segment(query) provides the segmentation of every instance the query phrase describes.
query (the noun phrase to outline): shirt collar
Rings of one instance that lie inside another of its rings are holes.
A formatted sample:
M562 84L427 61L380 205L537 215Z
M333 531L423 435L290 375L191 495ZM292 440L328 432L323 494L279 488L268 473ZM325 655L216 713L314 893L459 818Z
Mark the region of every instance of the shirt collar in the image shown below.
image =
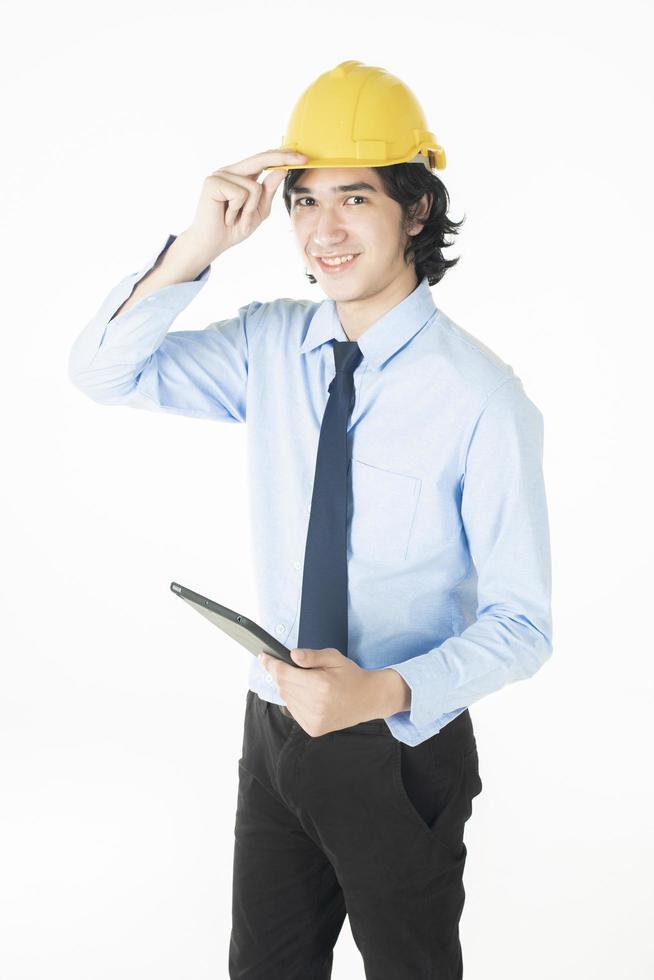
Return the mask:
M357 342L365 360L373 367L378 368L425 325L437 309L427 279L425 275L416 288L399 303L388 311L366 329ZM305 338L298 349L305 354L331 339L342 341L348 340L338 317L335 300L326 299L319 306L312 317Z

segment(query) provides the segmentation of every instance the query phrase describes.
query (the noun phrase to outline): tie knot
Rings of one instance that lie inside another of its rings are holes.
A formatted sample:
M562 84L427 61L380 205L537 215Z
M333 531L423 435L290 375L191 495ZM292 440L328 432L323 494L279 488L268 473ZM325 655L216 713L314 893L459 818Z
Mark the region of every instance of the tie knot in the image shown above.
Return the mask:
M362 353L356 341L347 341L343 342L334 340L333 347L335 366L337 372L352 374L362 359Z

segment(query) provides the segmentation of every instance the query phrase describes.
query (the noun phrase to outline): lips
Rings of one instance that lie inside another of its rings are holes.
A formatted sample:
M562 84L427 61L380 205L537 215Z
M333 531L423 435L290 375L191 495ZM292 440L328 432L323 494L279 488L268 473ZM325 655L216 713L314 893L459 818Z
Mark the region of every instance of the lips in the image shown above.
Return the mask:
M324 263L321 257L315 256L314 257L324 272L332 274L333 273L338 273L346 270L352 267L360 253L352 253L354 258L344 263L340 263L336 265L331 265Z

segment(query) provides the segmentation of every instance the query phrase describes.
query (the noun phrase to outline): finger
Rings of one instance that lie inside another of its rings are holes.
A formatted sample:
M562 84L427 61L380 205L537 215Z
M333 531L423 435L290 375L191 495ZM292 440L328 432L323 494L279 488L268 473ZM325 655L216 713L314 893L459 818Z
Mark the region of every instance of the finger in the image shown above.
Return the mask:
M236 194L231 198L225 215L226 223L232 223L236 221L238 216L238 212L242 210L241 218L245 224L251 215L257 211L258 206L262 191L262 186L258 181L240 175L230 174L229 181L234 186L239 186L246 192L246 196ZM231 218L231 222L227 222L227 215L229 214Z
M295 164L307 159L306 155L291 151L279 149L271 149L256 154L243 160L230 164L220 169L223 171L256 178L268 167L283 165L284 163ZM220 174L221 170L214 172Z
M221 175L211 175L211 179L214 181L225 201L226 207L224 216L225 224L229 225L234 223L241 209L247 206L249 199L256 190L256 201L261 193L253 185L259 186L256 181L251 181L247 178L229 173L229 179Z
M210 195L217 203L225 203L224 219L226 224L230 223L232 213L239 210L247 199L248 194L247 190L234 180L231 174L229 181L224 175L210 174L205 180Z

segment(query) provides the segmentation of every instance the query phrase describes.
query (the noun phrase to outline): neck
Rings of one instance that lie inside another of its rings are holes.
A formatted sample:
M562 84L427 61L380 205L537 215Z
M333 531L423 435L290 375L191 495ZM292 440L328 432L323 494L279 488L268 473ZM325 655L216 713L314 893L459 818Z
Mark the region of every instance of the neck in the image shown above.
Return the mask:
M367 329L380 319L383 315L401 302L417 288L418 282L413 264L407 271L405 275L398 276L380 290L359 296L354 300L336 301L336 311L343 330L350 341L357 341Z

